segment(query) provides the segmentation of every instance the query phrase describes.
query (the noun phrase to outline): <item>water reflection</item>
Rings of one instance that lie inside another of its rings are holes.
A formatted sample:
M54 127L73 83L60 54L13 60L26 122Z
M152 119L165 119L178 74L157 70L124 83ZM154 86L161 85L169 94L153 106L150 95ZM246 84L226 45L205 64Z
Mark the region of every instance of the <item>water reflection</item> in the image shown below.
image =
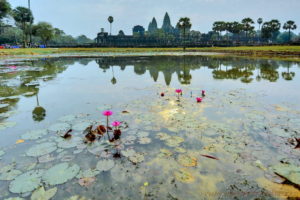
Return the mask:
M216 80L236 80L246 84L263 81L276 82L282 78L282 80L291 81L296 77L295 67L299 67L299 63L295 62L281 61L262 59L251 59L227 57L184 56L176 56L172 57L160 56L154 57L113 57L91 58L62 58L40 59L0 64L0 114L5 113L11 110L15 107L22 97L32 97L36 96L36 106L32 112L32 117L34 121L43 121L46 116L46 108L39 106L38 96L40 84L55 79L57 75L65 71L68 67L77 64L85 67L88 72L91 68L90 64L96 63L103 73L109 74L111 84L116 85L119 83L117 78L116 71L124 72L128 70L128 74L133 67L133 73L139 76L149 74L153 82L157 82L162 73L165 84L169 86L172 82L172 78L177 77L177 82L184 85L188 85L192 84L193 79L198 80L202 75L196 74L197 71L204 70L203 76L207 76L207 72L211 73L211 77ZM0 119L1 121L9 116L1 114Z
M37 105L32 112L32 116L33 120L39 122L44 120L46 116L46 109L39 105L38 93L37 95L36 93L36 103Z
M113 78L111 81L115 85L117 81L114 75L113 67L118 65L122 71L127 67L133 66L135 75L142 75L147 73L147 70L155 83L158 79L159 73L162 72L166 85L170 85L172 80L172 74L176 74L180 83L188 85L191 84L192 78L191 70L192 71L203 68L207 68L212 70L212 77L215 79L228 79L239 80L243 83L250 83L256 80L257 82L264 80L272 82L276 82L280 77L279 68L287 68L287 72L282 72L281 75L284 80L292 80L295 76L295 72L290 72L291 66L299 65L295 62L253 59L231 58L197 57L192 57L187 56L183 57L142 57L134 58L130 57L108 58L102 58L96 59L96 62L103 71L105 73L110 68L112 68Z

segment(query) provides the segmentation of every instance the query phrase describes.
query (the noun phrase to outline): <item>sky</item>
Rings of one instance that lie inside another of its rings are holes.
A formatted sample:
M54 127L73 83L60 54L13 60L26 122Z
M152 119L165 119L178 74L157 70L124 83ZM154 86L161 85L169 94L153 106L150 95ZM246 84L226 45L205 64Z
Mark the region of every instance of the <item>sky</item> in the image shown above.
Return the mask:
M175 26L180 17L190 17L192 24L192 29L203 33L211 30L214 21L240 21L246 17L251 17L255 22L260 16L266 21L276 18L280 20L282 24L288 20L294 20L299 28L294 31L298 34L300 31L300 0L31 0L31 6L35 19L35 23L42 21L50 22L55 27L62 29L65 33L77 36L83 34L93 39L102 27L109 32L109 24L107 20L108 16L114 16L114 21L112 28L112 33L117 34L121 29L127 34L131 34L133 25L142 25L147 29L149 23L155 16L159 27L161 27L165 12L169 13L172 25ZM27 6L27 0L8 0L13 8L19 6Z

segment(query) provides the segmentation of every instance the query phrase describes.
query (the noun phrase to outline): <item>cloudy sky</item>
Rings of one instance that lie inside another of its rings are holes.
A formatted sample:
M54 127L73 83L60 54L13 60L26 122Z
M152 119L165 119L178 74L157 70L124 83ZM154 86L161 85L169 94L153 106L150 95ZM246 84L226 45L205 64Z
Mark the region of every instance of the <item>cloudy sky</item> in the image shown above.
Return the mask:
M131 30L134 25L142 25L146 28L154 15L156 18L160 27L166 10L170 15L172 24L175 25L179 18L186 16L190 17L193 25L192 29L202 32L206 32L210 30L214 21L220 20L227 21L240 20L245 17L250 17L254 19L261 17L265 20L270 20L274 18L278 19L282 22L292 19L300 26L300 0L31 0L31 5L33 13L35 17L35 22L44 21L50 22L53 26L57 27L74 36L85 34L93 39L102 26L105 30L109 30L109 24L107 21L108 16L113 15L115 20L113 24L113 34L117 33L121 29L127 34L131 34ZM27 6L27 0L9 0L12 7L21 6ZM296 31L297 35L300 31L300 27Z

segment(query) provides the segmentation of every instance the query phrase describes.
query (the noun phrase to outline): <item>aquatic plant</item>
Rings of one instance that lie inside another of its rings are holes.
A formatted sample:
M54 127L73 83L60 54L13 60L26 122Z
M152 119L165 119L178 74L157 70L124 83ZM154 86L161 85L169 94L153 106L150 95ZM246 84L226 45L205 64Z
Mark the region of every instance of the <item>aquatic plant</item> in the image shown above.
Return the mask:
M201 93L203 98L204 97L206 96L206 91L204 90L203 89Z
M196 99L197 103L201 103L202 102L202 98L198 97Z
M118 121L114 121L112 124L112 125L114 128L114 133L113 131L114 135L114 139L116 140L119 139L121 135L121 131L120 128L121 122Z
M175 91L177 94L178 101L180 101L180 95L182 95L182 89L176 89Z
M106 125L107 131L107 133L110 140L109 131L110 127L108 126L109 124L109 116L113 115L113 112L109 110L107 110L102 113L105 117L106 115L106 123L107 127Z

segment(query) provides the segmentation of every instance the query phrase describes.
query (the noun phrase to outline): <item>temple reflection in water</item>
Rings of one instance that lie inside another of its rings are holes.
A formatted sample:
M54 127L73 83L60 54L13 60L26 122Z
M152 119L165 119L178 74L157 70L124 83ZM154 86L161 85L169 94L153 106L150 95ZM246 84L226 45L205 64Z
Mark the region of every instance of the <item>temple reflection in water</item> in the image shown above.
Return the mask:
M176 73L179 83L187 85L191 83L192 77L191 71L203 68L211 69L212 75L214 79L228 79L239 80L244 83L252 83L254 80L259 81L264 80L272 82L276 82L280 77L280 74L283 79L288 81L293 79L296 73L291 71L291 68L296 64L299 68L299 63L284 61L276 61L272 60L235 58L229 57L230 58L223 57L185 56L171 57L158 56L154 57L118 57L102 58L96 59L96 62L103 71L106 72L111 68L119 66L122 71L128 66L133 66L135 74L142 75L148 72L155 82L158 80L160 71L163 74L166 85L171 85L172 74ZM279 68L285 68L286 70L282 72L279 72ZM116 79L116 78L113 74L113 78Z

